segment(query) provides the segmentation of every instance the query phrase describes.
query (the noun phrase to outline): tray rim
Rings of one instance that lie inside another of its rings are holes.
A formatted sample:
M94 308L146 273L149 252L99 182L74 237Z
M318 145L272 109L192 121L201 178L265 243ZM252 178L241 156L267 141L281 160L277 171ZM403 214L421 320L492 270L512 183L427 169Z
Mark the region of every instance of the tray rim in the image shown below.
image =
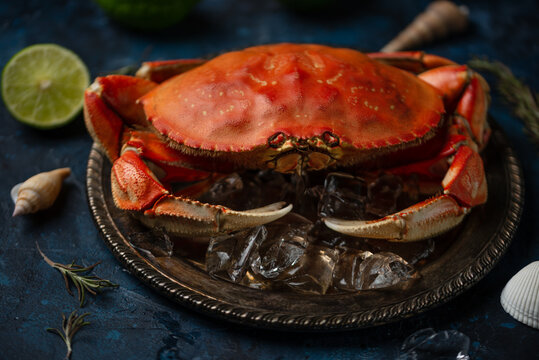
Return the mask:
M121 264L132 274L155 290L179 304L199 312L228 321L257 328L300 331L311 331L350 330L389 323L413 316L445 303L465 291L484 277L496 264L509 246L516 231L522 215L524 199L524 181L520 164L513 151L508 144L504 133L497 126L491 135L499 137L503 150L502 159L507 176L508 197L509 197L505 220L492 235L491 239L472 262L447 281L434 288L392 304L369 310L315 315L282 313L241 306L207 296L196 289L180 283L139 255L120 232L106 207L101 181L102 170L106 160L103 149L94 142L89 155L86 178L86 190L89 207L94 221L106 244Z

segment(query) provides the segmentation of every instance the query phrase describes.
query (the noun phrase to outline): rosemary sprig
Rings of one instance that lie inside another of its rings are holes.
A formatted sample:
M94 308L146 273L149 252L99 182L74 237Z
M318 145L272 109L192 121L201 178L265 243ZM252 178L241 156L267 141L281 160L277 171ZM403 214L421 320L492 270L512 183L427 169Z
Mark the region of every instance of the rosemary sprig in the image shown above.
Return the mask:
M539 146L539 94L531 92L533 91L521 81L517 79L508 67L502 63L497 61L492 62L485 59L473 59L468 62L470 66L480 71L487 71L492 73L498 80L497 87L498 90L508 104L512 106L514 114L522 121L526 130L536 145Z
M63 333L59 330L55 328L47 328L46 331L59 335L62 339L66 345L67 349L65 360L70 359L72 352L72 346L73 338L77 331L81 329L82 327L90 324L91 323L84 320L86 316L90 315L89 313L85 313L79 316L77 314L76 310L71 313L67 319L62 312L62 329Z
M61 272L64 279L66 288L69 294L73 296L69 283L69 278L78 290L79 307L83 307L85 302L85 292L87 291L93 295L97 294L97 290L108 287L118 287L118 284L115 284L108 280L92 275L83 275L83 273L89 272L99 265L100 261L90 266L85 267L75 264L74 260L70 265L66 265L54 262L47 257L41 250L36 242L37 249L47 264Z

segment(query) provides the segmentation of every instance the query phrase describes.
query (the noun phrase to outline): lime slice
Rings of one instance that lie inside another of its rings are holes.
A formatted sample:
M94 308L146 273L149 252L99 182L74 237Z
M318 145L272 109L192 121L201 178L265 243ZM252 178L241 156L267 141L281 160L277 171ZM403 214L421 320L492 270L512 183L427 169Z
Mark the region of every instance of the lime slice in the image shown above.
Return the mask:
M84 93L89 84L89 74L86 67L79 57L71 51L54 44L38 44L26 48L14 55L3 69L1 86L3 99L9 111L17 120L34 127L45 129L61 126L73 119L80 111L83 105Z

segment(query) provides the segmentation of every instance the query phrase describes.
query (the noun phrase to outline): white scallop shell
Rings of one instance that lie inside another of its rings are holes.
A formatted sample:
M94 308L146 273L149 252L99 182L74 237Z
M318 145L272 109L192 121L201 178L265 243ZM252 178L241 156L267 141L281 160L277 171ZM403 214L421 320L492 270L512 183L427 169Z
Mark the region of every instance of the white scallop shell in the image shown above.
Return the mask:
M522 269L509 280L502 292L500 300L501 304L505 311L517 320L525 324L535 328L539 328L539 260L531 263Z

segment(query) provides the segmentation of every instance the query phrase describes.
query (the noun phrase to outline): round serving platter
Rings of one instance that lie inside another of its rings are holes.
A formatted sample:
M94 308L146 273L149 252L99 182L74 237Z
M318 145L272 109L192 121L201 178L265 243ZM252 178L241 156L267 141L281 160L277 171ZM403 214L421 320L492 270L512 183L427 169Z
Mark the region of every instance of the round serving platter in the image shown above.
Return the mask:
M495 127L488 146L483 153L489 189L489 198L487 204L473 209L458 230L451 232L452 241L443 253L420 269L420 277L401 286L350 293L319 295L254 289L210 277L205 271L190 260L176 253L168 254L151 253L139 245L142 237L142 243L151 244L155 235L126 212L116 208L113 202L110 187L110 163L99 146L94 143L89 156L87 172L87 196L92 216L106 243L118 260L133 274L152 288L179 304L206 314L233 322L262 328L300 330L334 330L353 329L384 324L415 315L450 300L475 284L489 272L504 253L513 237L520 219L523 206L524 192L522 172L519 164L502 131ZM137 244L133 244L133 236L137 236Z

